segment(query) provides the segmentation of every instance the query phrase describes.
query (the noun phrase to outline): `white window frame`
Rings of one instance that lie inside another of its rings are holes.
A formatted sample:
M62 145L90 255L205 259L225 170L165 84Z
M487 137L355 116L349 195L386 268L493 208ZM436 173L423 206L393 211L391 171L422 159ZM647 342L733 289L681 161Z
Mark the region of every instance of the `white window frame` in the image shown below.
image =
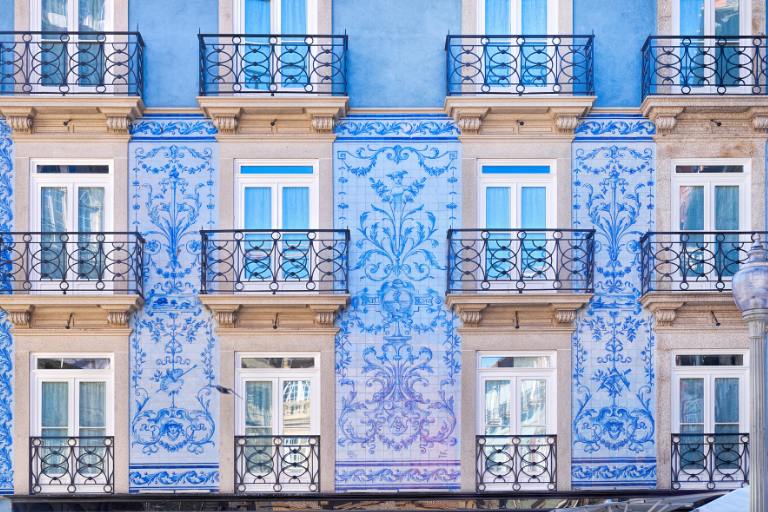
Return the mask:
M29 415L31 436L40 436L42 431L42 415L40 409L42 402L42 382L69 382L68 398L69 402L68 426L69 436L79 436L79 418L78 405L79 395L77 387L78 382L106 382L106 436L114 436L114 409L115 405L114 384L115 359L113 354L109 353L35 353L30 359L30 398L31 410ZM106 358L110 360L108 369L84 369L80 370L72 369L37 369L37 360L46 358L61 359L79 358L88 359Z
M749 352L745 350L711 349L698 349L694 350L675 351L672 355L671 364L671 399L672 407L671 421L672 433L680 433L680 380L686 378L701 378L705 380L704 398L705 402L704 423L705 434L714 433L714 397L710 396L714 390L714 378L731 378L735 377L740 379L739 408L739 429L740 433L749 432L750 419ZM683 355L731 355L729 354L743 355L743 365L739 366L676 366L676 356Z
M740 31L739 35L744 36L748 36L752 35L752 28L751 19L752 17L751 0L739 0L739 19ZM715 0L704 0L704 36L714 36L715 22ZM672 11L673 31L680 35L691 35L681 33L681 19L680 0L671 0L672 4Z
M235 374L236 390L241 398L237 403L235 435L245 435L245 406L246 402L245 385L246 381L273 381L272 435L283 435L282 414L283 401L281 396L282 390L279 383L284 380L291 380L306 379L310 380L310 433L305 435L320 435L321 416L321 388L320 384L321 368L320 354L311 352L281 353L268 353L260 352L256 353L242 352L235 355ZM242 368L242 360L248 358L303 358L314 357L314 368L308 369L248 369Z
M244 0L234 0L233 19L233 32L239 34L245 33L245 4ZM307 20L306 34L316 34L318 30L318 0L306 0ZM281 0L270 0L270 34L281 34Z
M511 10L510 21L511 25L508 34L496 34L499 35L522 35L522 0L510 0L510 6ZM547 0L547 34L530 34L533 35L555 35L559 33L558 24L558 20L559 0ZM485 20L486 22L485 9L486 0L478 0L477 7L478 16L477 21L478 34L487 34Z
M671 161L672 184L671 191L672 219L672 231L680 231L680 198L679 189L683 186L703 186L705 190L704 195L704 231L714 231L714 208L712 202L715 185L739 186L739 231L751 231L751 160L745 159L703 158L705 159L680 159ZM698 166L713 165L719 166L730 165L743 166L743 173L701 173L689 174L676 172L677 167L688 165Z
M500 380L507 379L515 382L512 392L512 409L510 413L514 422L519 423L519 401L520 395L516 384L521 378L542 379L546 380L546 418L547 430L546 435L557 435L557 351L530 352L516 351L510 352L488 351L478 351L475 363L477 370L477 389L476 426L478 434L485 435L485 381L490 380ZM485 357L549 357L551 367L545 368L481 368L481 359ZM520 435L519 425L512 424L513 435Z

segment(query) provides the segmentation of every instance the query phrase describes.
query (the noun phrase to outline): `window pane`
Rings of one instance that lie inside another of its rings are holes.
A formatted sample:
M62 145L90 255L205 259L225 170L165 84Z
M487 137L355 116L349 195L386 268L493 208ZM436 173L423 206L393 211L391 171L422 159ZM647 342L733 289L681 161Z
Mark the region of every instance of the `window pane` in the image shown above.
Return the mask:
M68 383L64 382L42 382L41 411L41 425L43 430L42 436L64 436L68 435Z
M40 230L44 232L60 232L67 231L66 215L67 209L67 189L63 187L41 187L41 223Z
M522 35L547 35L547 0L522 0Z
M676 366L743 366L743 355L739 354L715 354L711 355L676 355Z
M486 227L489 229L506 229L511 228L511 204L510 197L511 193L509 187L486 187Z
M680 166L676 166L676 173L686 174L699 173L703 173L707 174L712 173L743 173L743 166L739 165L682 165Z
M480 360L480 367L484 369L491 368L550 368L550 358L547 356L516 356L512 357L498 356L483 356Z
M740 34L739 11L739 0L715 0L715 35L720 36L737 36Z
M311 388L309 380L289 380L283 382L282 396L283 400L283 435L303 434L311 434L311 395Z
M286 187L282 189L282 207L283 229L309 229L309 187Z
M546 435L546 381L543 379L525 379L520 381L520 435Z
M739 230L739 186L723 186L719 185L715 187L715 230Z
M680 229L685 230L704 230L704 186L682 186L679 191L680 195Z
M270 25L270 0L245 0L245 8L244 6L245 16L244 29L247 34L268 34L272 32Z
M700 378L686 378L680 380L680 424L704 424L704 381Z
M546 211L547 207L546 200L546 187L522 187L521 192L521 228L546 228Z
M704 0L680 0L680 31L682 35L691 36L700 35L704 35Z
M105 0L78 0L78 14L79 30L87 32L92 31L101 32L105 30Z
M291 369L314 368L316 360L312 357L303 357L281 358L241 358L241 368L252 369L266 368L269 369Z
M268 381L250 381L245 383L245 435L268 435L272 434L272 382Z
M67 16L67 0L42 0L41 7L41 31L68 31Z
M244 193L244 229L272 229L272 223L271 188L267 187L246 187Z
M510 0L486 0L485 7L485 32L489 35L506 35L510 33L511 29L511 11Z
M81 430L80 435L88 435L82 431L85 427L90 435L104 435L104 433L100 433L106 426L106 382L81 382L79 393L79 423Z
M109 166L105 165L41 165L37 167L37 173L42 174L109 174Z
M507 380L487 380L485 383L485 434L491 435L498 434L510 434L510 410L509 406L510 390L510 382Z
M41 358L37 360L37 369L63 369L67 370L71 369L75 370L84 369L107 369L111 366L109 358Z
M307 23L306 0L281 0L281 33L286 34L304 34L307 30Z
M739 424L739 378L715 378L715 424L726 423L730 423Z
M101 187L80 187L78 190L78 231L83 232L98 232L104 230L105 190Z

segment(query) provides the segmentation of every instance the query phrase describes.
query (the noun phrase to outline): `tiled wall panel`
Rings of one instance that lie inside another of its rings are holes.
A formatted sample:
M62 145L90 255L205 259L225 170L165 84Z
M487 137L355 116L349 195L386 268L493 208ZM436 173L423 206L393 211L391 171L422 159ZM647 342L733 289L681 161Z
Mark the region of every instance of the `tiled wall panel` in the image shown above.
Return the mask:
M13 489L12 444L13 410L13 342L10 330L10 324L5 318L5 314L0 310L0 494L11 494ZM11 231L13 227L13 198L14 182L13 159L13 146L10 127L4 120L0 119L0 231Z

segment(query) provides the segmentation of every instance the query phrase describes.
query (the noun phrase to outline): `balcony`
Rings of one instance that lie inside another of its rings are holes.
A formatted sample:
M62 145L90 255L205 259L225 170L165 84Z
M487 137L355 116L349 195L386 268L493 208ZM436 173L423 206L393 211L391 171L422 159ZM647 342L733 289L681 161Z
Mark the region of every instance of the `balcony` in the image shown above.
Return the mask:
M548 121L553 134L572 134L580 117L588 113L594 99L593 46L594 36L562 35L531 36L513 35L476 35L456 36L448 35L446 41L447 97L446 112L456 120L463 134L479 134L482 124L502 125L516 123L515 128L506 128L512 133L525 132L527 123L538 132L537 136L546 135L540 125Z
M16 327L31 327L33 311L37 316L48 308L53 315L49 320L59 322L58 315L66 314L66 328L76 325L91 326L99 320L94 313L111 326L125 326L132 311L141 304L143 297L143 269L144 239L137 233L93 232L13 232L0 235L0 304ZM69 295L77 295L74 301ZM45 322L36 326L45 327Z
M100 437L30 437L30 494L39 494L114 493L114 438L109 436Z
M259 436L235 436L235 493L240 494L259 492L315 493L320 491L320 436L278 436L263 435Z
M515 327L519 327L519 313L546 313L545 322L554 321L555 325L569 325L575 317L575 311L590 299L593 289L594 257L594 230L548 229L525 230L521 229L452 229L448 231L447 301L461 316L465 325L477 325L490 307L506 307L515 317ZM528 315L527 319L533 319L536 315Z
M201 260L201 293L203 302L215 313L220 325L234 326L237 314L247 307L273 310L281 305L293 309L308 309L315 314L315 323L322 325L332 324L335 313L348 299L348 257L350 235L348 230L203 230L201 234L202 253Z
M557 437L553 435L478 435L476 439L476 488L477 492L500 491L555 491L557 487Z
M61 119L71 121L62 127L65 134L78 126L74 119L93 122L93 118L100 118L108 134L127 136L129 123L141 114L142 109L144 43L139 32L0 32L0 112L7 120L16 134L33 134L35 123Z
M307 118L313 131L323 133L331 133L336 119L344 115L347 105L347 69L346 65L348 42L347 35L267 34L199 34L199 104L214 121L220 133L230 135L240 133L240 128L258 122L258 116L269 115L272 129L290 121L290 116Z
M749 433L688 434L672 434L672 453L671 457L672 479L672 489L725 489L746 486L749 482Z
M767 64L768 52L765 36L681 36L649 36L642 49L642 113L656 123L659 133L666 134L674 132L680 120L686 121L685 128L697 134L696 128L701 126L702 119L719 121L718 127L722 126L723 120L744 122L760 132L768 126L768 68Z
M767 232L719 232L684 231L680 232L648 232L640 239L641 303L655 313L658 326L671 326L681 308L699 310L708 316L717 308L729 313L736 313L731 291L732 277L747 260L748 252L757 237L765 238ZM718 326L720 321L713 320Z

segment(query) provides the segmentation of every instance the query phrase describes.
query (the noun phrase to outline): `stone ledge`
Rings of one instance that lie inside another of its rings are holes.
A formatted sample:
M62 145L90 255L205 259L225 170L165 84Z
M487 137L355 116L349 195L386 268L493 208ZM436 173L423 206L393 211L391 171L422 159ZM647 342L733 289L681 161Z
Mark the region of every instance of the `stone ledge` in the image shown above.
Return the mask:
M348 97L312 95L244 95L237 96L201 96L197 98L199 104L205 115L211 118L218 131L217 139L244 137L256 135L287 136L327 135L333 137L336 120L345 116L348 108Z
M212 313L219 329L251 329L272 331L281 329L304 328L312 328L335 329L334 323L338 312L346 306L349 300L349 294L290 294L282 295L260 294L229 294L201 295L200 300Z
M734 96L688 95L652 95L645 98L641 106L641 114L654 122L657 128L656 138L667 135L689 135L701 132L701 126L694 126L712 122L718 134L738 136L748 135L759 136L768 131L768 97L753 95Z
M532 136L539 137L544 136L572 138L580 119L588 114L595 100L594 96L542 95L469 95L447 97L444 104L445 113L453 118L462 132L462 138L487 135Z
M654 315L655 321L655 329L704 329L708 328L715 329L721 327L746 328L746 324L743 320L730 291L656 291L647 293L641 297L640 303Z
M4 117L13 131L14 139L35 138L50 136L59 137L63 135L85 138L97 136L129 139L129 129L131 122L140 117L145 109L141 97L100 95L66 96L42 95L10 96L0 96L0 116Z
M466 328L491 327L534 328L555 328L573 330L577 311L590 301L592 294L578 293L527 292L522 294L512 293L467 293L449 294L446 298L446 305L458 314Z
M143 299L135 294L122 294L94 293L73 295L32 293L28 294L0 295L0 307L4 310L15 329L73 329L110 329L127 327L131 314L143 305Z

